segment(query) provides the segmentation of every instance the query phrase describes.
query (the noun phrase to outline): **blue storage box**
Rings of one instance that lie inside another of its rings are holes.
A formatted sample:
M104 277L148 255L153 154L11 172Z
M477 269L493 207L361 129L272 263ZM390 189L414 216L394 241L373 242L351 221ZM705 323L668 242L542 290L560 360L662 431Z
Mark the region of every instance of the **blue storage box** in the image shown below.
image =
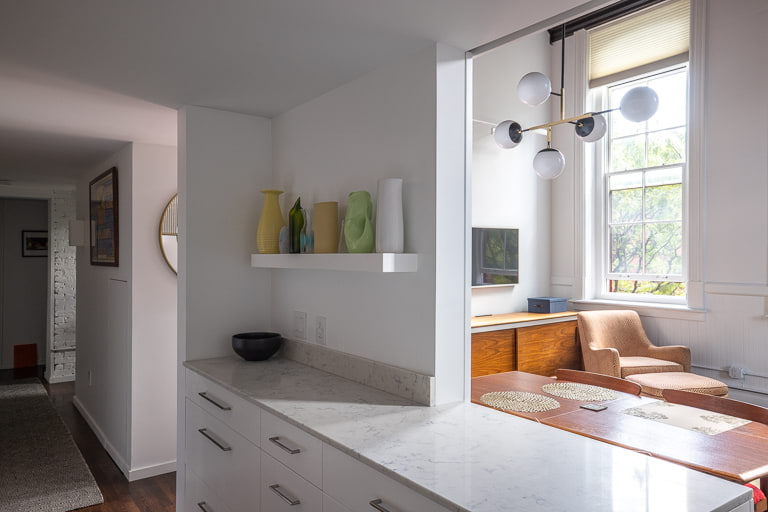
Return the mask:
M533 313L552 313L565 312L567 307L567 298L553 297L535 297L533 298L528 298L528 312Z

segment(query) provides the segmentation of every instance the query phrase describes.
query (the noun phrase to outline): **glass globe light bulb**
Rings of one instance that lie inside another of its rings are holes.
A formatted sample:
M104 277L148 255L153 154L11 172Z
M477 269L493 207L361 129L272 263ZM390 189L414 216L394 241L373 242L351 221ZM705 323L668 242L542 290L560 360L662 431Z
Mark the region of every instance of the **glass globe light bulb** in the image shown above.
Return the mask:
M538 72L531 72L522 77L517 87L518 98L524 103L528 105L535 106L542 104L549 98L552 90L551 83L548 77L542 73Z
M602 138L606 134L607 128L607 122L603 115L599 114L578 121L575 128L576 134L585 142L594 142Z
M506 120L498 124L493 131L493 136L494 140L499 147L506 149L511 149L518 145L522 140L522 128L520 124L510 120Z
M534 158L533 164L536 174L543 179L555 179L563 173L565 165L565 159L563 154L559 151L553 148L547 148L538 152Z
M658 96L654 90L645 86L640 86L629 90L623 97L620 103L620 110L623 116L628 120L634 122L642 122L651 118L656 112L658 108L659 100Z

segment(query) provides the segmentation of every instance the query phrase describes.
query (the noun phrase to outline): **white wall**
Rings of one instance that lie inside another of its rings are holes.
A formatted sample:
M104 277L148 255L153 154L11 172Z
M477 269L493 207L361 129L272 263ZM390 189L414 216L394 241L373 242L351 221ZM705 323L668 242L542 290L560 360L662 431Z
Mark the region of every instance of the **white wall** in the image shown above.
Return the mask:
M393 65L373 72L274 118L274 183L285 192L282 211L285 215L298 195L306 207L320 201L339 201L342 219L348 193L357 190L368 190L375 201L377 179L391 177L402 177L406 252L419 253L419 271L412 274L370 274L353 272L277 271L273 282L273 326L280 332L292 337L294 310L307 312L309 341L314 341L315 319L318 315L326 316L326 341L330 348L431 375L434 371L435 307L435 253L436 57L435 46Z
M472 211L472 225L476 227L519 228L519 242L520 284L508 287L476 288L472 290L472 315L496 314L527 310L527 297L549 295L550 265L550 182L537 177L531 164L537 152L546 147L546 137L532 132L526 132L520 145L512 149L501 149L494 143L491 132L493 124L509 119L516 121L524 127L538 125L551 120L550 103L559 101L556 97L537 107L526 106L517 98L516 89L518 81L528 72L537 71L550 76L551 56L548 33L544 32L522 38L475 58L473 64L473 110ZM553 77L553 87L559 88L559 77Z
M704 240L702 246L691 250L702 251L706 314L697 319L672 318L677 315L645 316L644 323L651 339L660 344L682 344L691 346L694 366L717 368L738 364L764 377L748 377L745 381L731 380L721 373L700 368L696 371L727 381L732 387L741 387L768 392L768 316L768 221L768 125L754 120L765 119L768 114L768 100L764 91L768 78L768 67L761 65L768 50L768 33L764 29L768 20L768 5L762 0L712 0L707 2L706 42L704 88L704 139L702 165L690 171L702 174L704 185L702 231ZM553 276L566 273L575 254L571 236L553 237ZM574 210L558 203L553 203L553 223L570 223ZM568 178L562 183L564 195L574 194ZM574 272L568 275L576 281L580 277ZM565 294L568 286L559 287Z
M285 192L282 209L285 214L299 195L305 208L318 201L339 201L343 218L348 192L367 189L375 200L377 180L389 177L403 177L405 252L419 253L418 272L405 274L379 274L278 270L273 277L273 328L293 338L293 311L307 312L308 341L315 342L316 316L326 317L326 344L330 348L436 377L436 400L443 403L463 398L464 332L464 208L465 60L463 51L439 44L362 77L280 115L274 121L274 183Z
M48 257L22 257L22 231L48 231L48 202L44 200L18 199L0 199L0 292L2 300L0 313L0 368L14 368L14 345L37 344L37 364L44 364L46 355L46 342L48 278Z
M180 232L179 289L180 304L179 335L186 345L186 354L181 360L231 355L231 336L239 332L262 330L269 327L271 315L270 287L271 279L270 271L250 268L250 255L256 251L256 230L262 203L260 190L271 187L271 128L269 119L197 107L185 107L180 114L179 161Z
M79 219L88 219L88 184L94 178L114 165L118 170L119 212L119 267L91 266L88 246L78 248L77 269L77 340L76 403L120 468L130 480L174 470L176 435L176 284L173 274L165 265L159 246L159 223L163 208L176 189L176 148L138 143L127 145L109 159L82 176L77 188Z
M122 469L128 468L130 458L129 429L132 361L131 354L131 329L132 307L131 295L132 269L132 181L133 157L132 144L127 144L123 149L104 162L85 173L77 184L77 218L89 220L89 181L115 165L118 170L120 267L94 266L90 264L90 245L77 248L77 289L78 303L76 329L78 342L75 396L101 432L110 453Z
M131 439L131 471L166 464L173 464L176 457L176 409L177 305L177 277L165 263L159 245L159 223L165 205L177 191L177 147L133 143L132 189L133 193L132 244L133 281L132 288Z

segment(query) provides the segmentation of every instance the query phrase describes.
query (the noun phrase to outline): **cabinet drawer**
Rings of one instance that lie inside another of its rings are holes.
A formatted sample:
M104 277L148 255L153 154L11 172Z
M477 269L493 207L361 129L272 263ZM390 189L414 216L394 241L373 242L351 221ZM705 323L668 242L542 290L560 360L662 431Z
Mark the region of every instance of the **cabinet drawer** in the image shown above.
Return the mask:
M267 454L263 452L262 457L261 497L261 510L267 512L278 512L282 511L299 512L322 512L322 491Z
M186 400L186 427L185 432L186 462L188 468L222 499L232 512L251 512L258 506L259 500L260 450L256 446L189 400Z
M429 499L372 468L346 455L334 448L324 444L323 451L323 473L324 477L323 488L324 492L351 510L358 512L384 510L391 512L449 512L449 509L435 503Z
M185 496L184 500L185 506L184 510L188 512L230 512L230 509L223 504L218 496L187 468L185 475L186 484L185 485Z
M351 512L347 508L340 504L335 500L327 495L328 494L323 494L323 512Z
M186 369L186 396L195 403L215 417L229 426L258 446L260 439L260 408L198 374Z
M262 436L261 445L264 452L270 455L318 487L322 487L322 442L304 431L269 413L262 411Z

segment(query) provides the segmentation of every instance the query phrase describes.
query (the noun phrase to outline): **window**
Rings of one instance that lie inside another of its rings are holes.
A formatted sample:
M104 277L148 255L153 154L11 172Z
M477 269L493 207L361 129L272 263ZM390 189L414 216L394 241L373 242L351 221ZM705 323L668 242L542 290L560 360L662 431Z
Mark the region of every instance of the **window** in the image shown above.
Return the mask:
M610 114L608 135L604 144L597 146L597 165L600 208L599 262L597 291L602 298L683 302L686 294L685 267L686 257L684 204L687 170L687 68L686 64L666 70L628 79L596 90L596 94L605 109L618 107L622 97L629 89L643 85L651 87L659 95L659 111L644 123L630 123L617 111Z

